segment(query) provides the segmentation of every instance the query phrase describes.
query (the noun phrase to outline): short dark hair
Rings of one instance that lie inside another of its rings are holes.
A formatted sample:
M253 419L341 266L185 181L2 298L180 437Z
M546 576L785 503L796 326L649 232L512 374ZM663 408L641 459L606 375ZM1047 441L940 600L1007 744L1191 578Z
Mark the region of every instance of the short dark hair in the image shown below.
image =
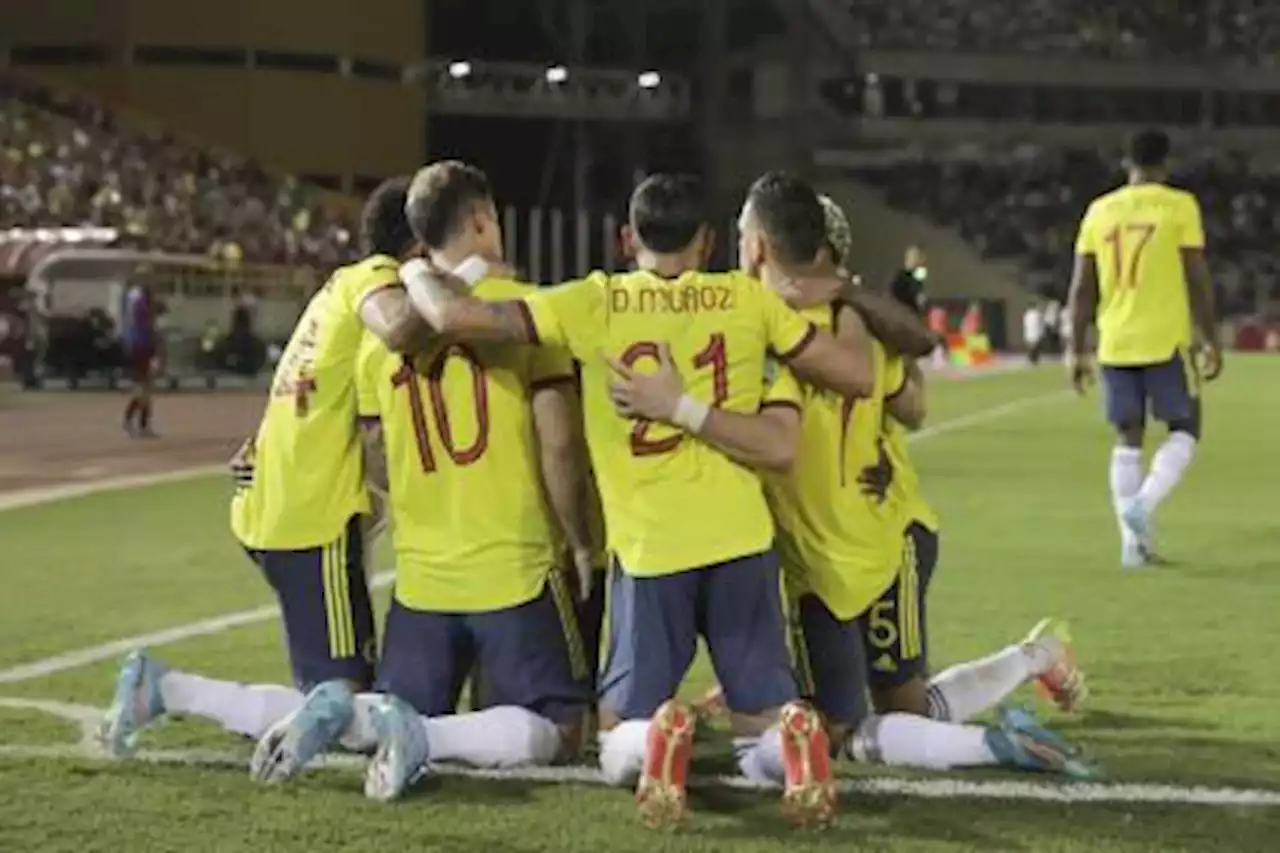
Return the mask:
M633 191L629 204L628 217L636 238L640 244L654 252L667 255L679 252L691 245L700 228L710 223L709 208L703 182L694 175L658 173L648 177Z
M1158 168L1164 166L1170 155L1171 149L1171 142L1167 133L1159 129L1147 129L1135 133L1129 140L1127 153L1130 163L1134 166L1145 168Z
M748 202L754 215L783 263L803 263L811 261L827 243L826 217L817 191L806 181L784 172L770 172L757 179L748 192Z
M429 248L438 249L454 234L475 205L493 201L492 189L487 175L477 167L455 160L435 162L419 170L414 176L408 192L407 207L408 220L416 236Z
M368 255L379 254L400 257L416 242L405 211L410 181L409 176L397 176L381 182L367 198L361 214L360 239L363 252Z

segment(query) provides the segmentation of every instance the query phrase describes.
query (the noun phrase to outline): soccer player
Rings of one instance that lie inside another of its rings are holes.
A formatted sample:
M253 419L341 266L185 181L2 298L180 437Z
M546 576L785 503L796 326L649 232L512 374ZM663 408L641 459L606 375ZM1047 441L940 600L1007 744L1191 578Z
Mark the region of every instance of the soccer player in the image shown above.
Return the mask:
M939 521L936 513L923 496L915 467L908 451L908 432L921 428L926 416L925 379L906 347L899 346L888 357L890 371L902 371L902 386L886 397L881 440L885 462L866 469L860 481L874 489L884 489L880 475L888 483L889 497L903 507L906 524L904 547L895 586L877 602L879 630L867 632L864 642L872 707L880 714L898 711L962 723L999 704L1025 683L1032 682L1064 711L1076 711L1088 694L1083 676L1075 664L1063 622L1044 619L1021 641L985 658L957 664L930 678L928 664L927 595L939 554ZM848 267L852 240L850 224L843 211L827 196L818 197L824 209L828 246L840 267Z
M372 458L383 457L390 505L397 578L378 673L378 687L390 697L372 716L383 737L366 779L366 794L381 801L396 798L430 761L454 761L485 768L545 764L575 751L590 698L586 654L575 620L574 599L561 565L560 540L565 540L579 587L586 593L595 573L585 464L572 360L565 350L503 343L469 344L440 340L415 358L397 357L369 338L359 356L360 417L378 424L368 434ZM415 186L414 227L451 267L476 254L497 261L501 255L501 233L489 189L476 175L464 173L447 182ZM271 778L288 778L356 721L359 702L339 681L317 687L300 711L263 738L278 741ZM476 282L471 293L484 300L519 299L536 288L492 275ZM454 715L461 687L475 661L483 674L483 710Z
M581 365L587 437L604 511L609 546L618 563L611 578L608 657L602 674L600 760L606 779L618 785L636 780L641 817L652 826L681 818L686 810L685 781L694 727L692 711L672 698L696 653L696 637L703 634L734 714L740 767L748 777L784 783L784 806L799 821L829 818L832 803L826 742L814 711L797 702L786 647L770 518L757 477L713 445L732 445L769 455L771 465L786 465L799 425L794 411L780 406L768 419L757 419L769 353L811 380L853 397L869 391L870 365L790 309L756 280L739 273L711 274L700 271L713 240L703 188L695 178L656 174L637 187L630 200L629 223L638 269L621 275L599 273L513 301L491 303L473 298L441 272L453 234L431 235L416 227L434 262L408 266L402 274L411 296L437 331L463 341L498 340L567 347ZM614 371L649 370L664 348L690 375L689 391L666 416L684 429L618 416L608 396ZM460 163L437 163L420 173L410 194L411 221L419 207L455 187L484 186L482 173ZM477 215L486 215L492 205L487 195L476 203Z
M339 677L358 689L371 684L376 639L364 571L364 517L370 509L362 478L361 447L356 426L355 359L365 328L396 350L411 346L430 333L406 298L398 278L399 263L415 253L417 245L404 214L408 178L387 180L370 195L362 216L362 239L369 257L335 272L308 304L281 358L258 432L240 450L231 464L238 482L231 509L231 529L272 586L281 604L296 690L281 687L240 685L170 670L139 651L128 656L118 676L115 698L99 736L113 754L128 754L141 727L166 712L211 717L234 731L255 736L302 702L302 693L321 683Z
M904 384L902 360L868 332L859 312L836 301L806 310L805 315L872 349L877 367L876 389L866 398L852 401L798 386L784 370L766 396L766 404L798 400L802 410L802 436L796 460L790 471L765 476L778 530L778 544L792 605L793 644L802 685L827 720L831 740L851 759L935 769L999 764L1035 770L1054 769L1081 776L1089 774L1076 750L1019 711L1005 714L1000 727L959 726L904 713L872 715L866 705L866 648L878 647L882 656L894 650L900 658L917 657L908 638L918 632L914 562L910 572L899 573L904 507L888 493L892 477L880 438L886 397ZM783 282L825 271L813 266L831 263L826 217L820 199L810 186L785 174L764 175L751 189L741 223L744 267L758 272L766 283ZM929 339L921 327L923 345L913 349L916 356L928 352ZM638 411L648 415L664 407L646 402ZM632 394L653 390L633 380Z
M153 295L146 285L134 282L125 292L122 316L122 332L121 339L132 385L129 399L124 414L124 429L132 437L155 437L151 425L153 389L153 366L157 351L156 313Z
M1145 130L1131 138L1126 161L1128 184L1093 200L1083 217L1077 238L1069 301L1072 333L1068 362L1074 386L1081 394L1094 376L1087 352L1087 329L1096 314L1097 356L1105 391L1107 417L1119 435L1110 462L1111 493L1122 539L1121 564L1132 569L1156 562L1151 523L1155 510L1175 488L1192 461L1201 434L1200 367L1190 349L1197 343L1206 381L1216 378L1223 367L1199 204L1192 194L1167 185L1170 138L1161 130ZM1154 455L1144 479L1142 451L1148 407L1152 416L1167 425L1170 433Z

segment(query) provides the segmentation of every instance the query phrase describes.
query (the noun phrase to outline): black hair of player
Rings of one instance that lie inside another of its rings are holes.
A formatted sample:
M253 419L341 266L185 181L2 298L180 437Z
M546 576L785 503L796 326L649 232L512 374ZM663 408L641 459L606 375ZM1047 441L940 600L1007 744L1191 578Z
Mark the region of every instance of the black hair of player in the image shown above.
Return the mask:
M777 171L764 174L752 184L747 197L749 207L782 263L789 264L809 263L828 244L825 214L817 192L808 182L786 172Z
M1159 129L1145 129L1134 134L1129 141L1127 154L1130 164L1134 167L1146 169L1164 168L1171 154L1171 142L1167 133Z
M428 248L439 249L455 234L477 205L493 202L492 187L486 174L480 168L455 160L437 162L420 169L415 175L409 188L407 207L408 219L414 233Z
M677 254L690 246L701 228L709 224L709 206L703 182L696 176L684 174L658 173L648 177L638 185L631 195L628 211L628 218L636 238L642 246L657 254Z
M416 241L405 212L410 180L409 176L397 176L383 181L369 195L362 210L360 240L363 252L367 255L379 254L399 258L406 256Z

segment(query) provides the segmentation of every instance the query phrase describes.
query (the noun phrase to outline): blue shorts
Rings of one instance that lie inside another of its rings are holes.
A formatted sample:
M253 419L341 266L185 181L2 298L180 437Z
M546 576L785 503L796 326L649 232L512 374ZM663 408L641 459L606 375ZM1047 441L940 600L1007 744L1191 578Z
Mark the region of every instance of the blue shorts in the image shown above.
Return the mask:
M801 694L831 722L856 728L868 715L867 691L868 685L867 668L868 664L863 630L858 619L841 620L833 614L816 594L805 594L792 604L791 619L792 646Z
M378 668L378 690L399 696L426 717L455 713L462 687L475 664L482 673L478 692L483 708L507 704L525 708L560 724L572 725L582 720L590 699L586 658L577 629L572 597L562 576L553 572L537 598L517 606L489 612L455 613L415 610L393 599L386 623L383 655Z
M1149 410L1153 418L1166 424L1186 425L1198 437L1200 415L1199 376L1193 360L1180 350L1167 361L1148 365L1102 365L1101 372L1108 421L1120 428L1138 427L1144 424Z
M913 522L904 532L902 552L897 575L889 588L857 619L864 641L868 672L868 683L873 689L898 687L916 678L928 677L927 646L927 615L924 591L935 564L937 555L937 536L921 525Z
M281 608L295 685L304 692L325 680L344 679L366 688L372 683L376 649L376 635L365 573L363 519L355 515L339 539L322 547L298 550L246 550L273 587Z
M714 669L730 710L750 715L781 706L797 697L797 691L786 642L786 633L781 602L779 568L776 555L771 551L668 575L637 578L616 564L611 571L609 610L609 648L601 679L601 705L624 720L650 718L661 704L674 697L695 656L699 634L705 639Z

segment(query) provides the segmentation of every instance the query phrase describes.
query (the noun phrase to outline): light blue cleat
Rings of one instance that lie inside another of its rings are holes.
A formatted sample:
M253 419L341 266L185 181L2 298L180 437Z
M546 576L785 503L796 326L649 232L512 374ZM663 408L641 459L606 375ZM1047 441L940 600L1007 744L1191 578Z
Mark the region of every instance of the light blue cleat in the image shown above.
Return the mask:
M299 708L267 730L258 743L250 763L250 776L256 780L271 783L284 782L296 776L304 767L338 741L347 729L354 715L354 697L346 682L328 681L316 686L307 696Z
M125 658L118 675L112 704L104 716L95 737L101 747L113 757L122 758L132 755L136 748L139 733L148 725L166 713L160 689L160 680L168 670L163 664L147 656L144 652L134 651Z
M415 782L428 772L429 747L425 728L420 717L411 706L393 696L388 696L373 710L373 724L377 734L378 747L367 769L365 781L365 796L371 799L386 802L397 799Z
M1002 765L1022 770L1059 773L1078 780L1090 780L1100 778L1101 772L1085 760L1081 750L1060 736L1042 727L1028 708L1008 707L999 710L1000 727L987 730L986 743Z

